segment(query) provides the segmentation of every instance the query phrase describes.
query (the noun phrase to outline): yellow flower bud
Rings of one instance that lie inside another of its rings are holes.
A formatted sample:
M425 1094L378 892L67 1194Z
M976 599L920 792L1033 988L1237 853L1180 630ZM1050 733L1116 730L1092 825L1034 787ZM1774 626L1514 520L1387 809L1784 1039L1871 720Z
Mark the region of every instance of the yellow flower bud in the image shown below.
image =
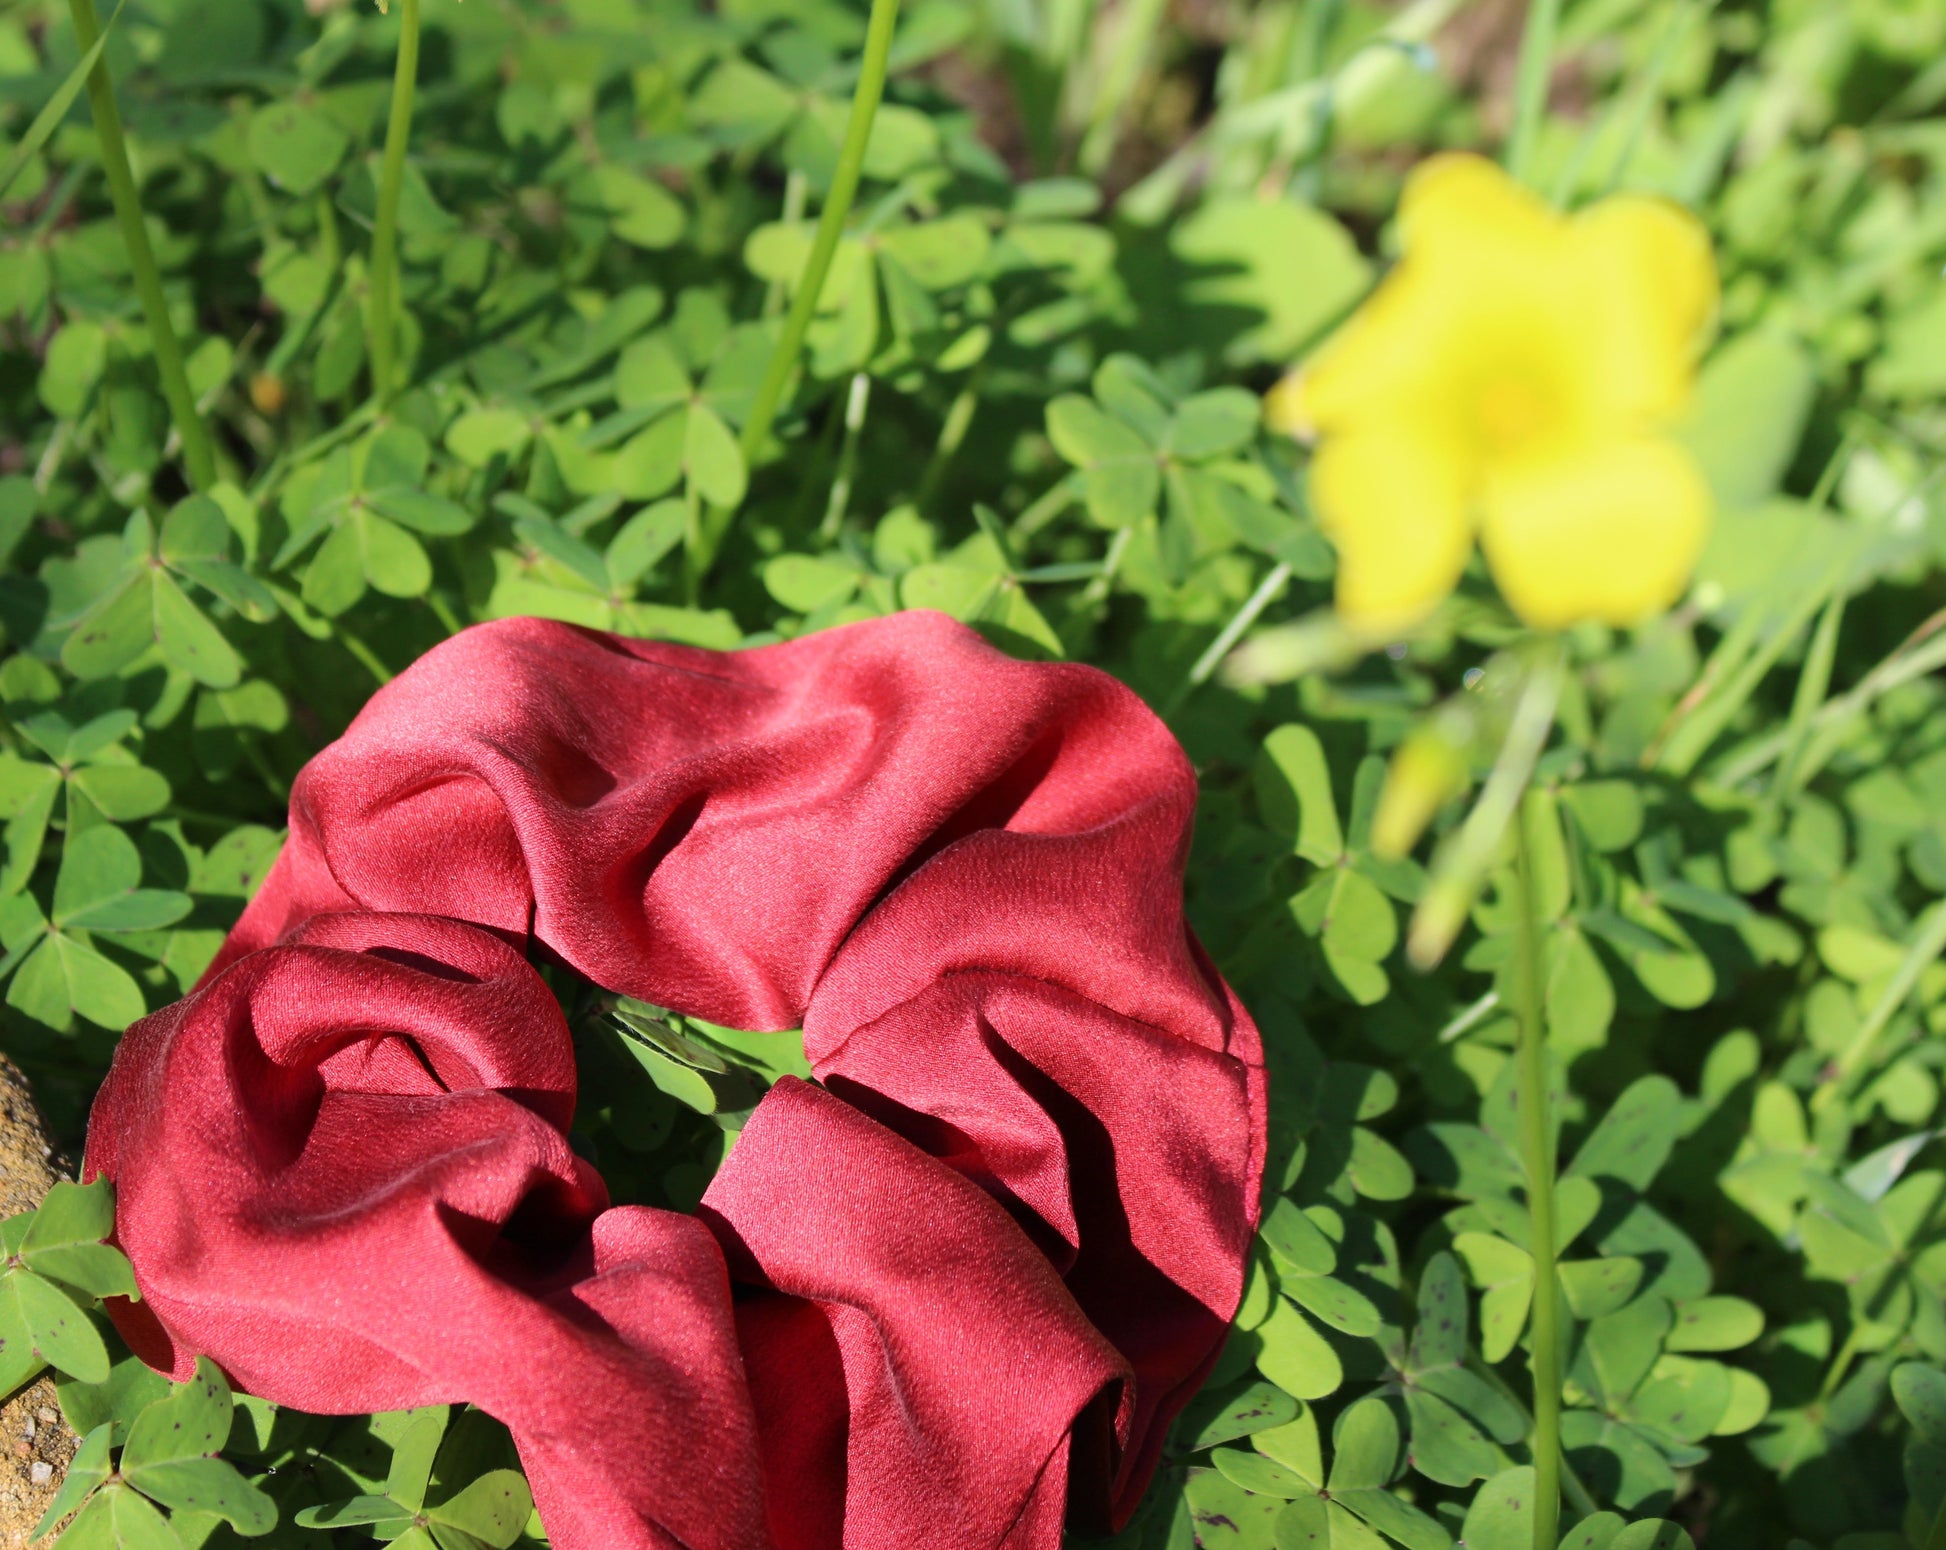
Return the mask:
M1394 753L1375 811L1370 837L1373 852L1386 859L1399 859L1411 851L1442 806L1466 789L1470 775L1464 751L1438 717L1411 732Z

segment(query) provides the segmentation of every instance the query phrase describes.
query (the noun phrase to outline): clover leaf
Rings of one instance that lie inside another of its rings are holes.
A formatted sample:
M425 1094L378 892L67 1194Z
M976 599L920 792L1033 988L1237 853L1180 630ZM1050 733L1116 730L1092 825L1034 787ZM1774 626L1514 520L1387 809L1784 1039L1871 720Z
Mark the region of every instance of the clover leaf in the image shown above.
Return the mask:
M108 1350L90 1315L100 1297L138 1296L127 1259L104 1241L113 1231L113 1195L105 1179L84 1186L58 1181L35 1211L0 1222L0 1393L11 1392L45 1365L91 1383L107 1380L111 1366Z
M468 1480L456 1490L438 1472L457 1451L458 1433L449 1431L450 1411L443 1405L408 1414L393 1437L391 1462L382 1493L369 1493L312 1506L295 1515L298 1526L309 1528L362 1527L409 1550L507 1550L527 1526L533 1511L532 1496L522 1475L516 1469L491 1469Z
M5 947L0 973L13 972L6 1003L49 1028L66 1031L76 1014L117 1032L144 1014L147 1003L139 985L127 971L94 947L94 933L145 933L173 924L188 913L192 902L181 892L141 887L142 859L133 842L119 828L104 824L71 834L65 842L48 915L31 895L19 894L0 905L0 945Z
M36 1537L46 1533L71 1511L75 1514L60 1543L128 1550L164 1550L184 1544L181 1528L199 1543L208 1530L189 1526L220 1519L241 1536L258 1537L275 1527L278 1510L269 1496L229 1462L217 1456L231 1433L235 1402L222 1374L203 1356L189 1382L163 1385L163 1392L140 1407L126 1424L104 1419L88 1430L60 1489L37 1528ZM111 1464L111 1452L118 1444L121 1455Z
M193 495L172 508L157 529L145 512L133 514L123 530L121 575L74 618L60 655L64 666L85 680L115 676L154 648L167 665L212 688L228 688L241 677L241 659L219 627L192 600L183 583L194 583L244 618L260 623L274 615L274 600L262 583L228 558L232 531L222 508L211 496Z
M305 605L332 619L347 612L370 588L390 597L413 598L424 594L432 582L431 562L419 537L456 535L470 530L476 518L465 507L426 488L432 452L425 436L409 425L391 422L355 446L342 448L289 483L282 503L291 530L271 563L279 571L291 566L305 550L322 538L304 571L300 595Z

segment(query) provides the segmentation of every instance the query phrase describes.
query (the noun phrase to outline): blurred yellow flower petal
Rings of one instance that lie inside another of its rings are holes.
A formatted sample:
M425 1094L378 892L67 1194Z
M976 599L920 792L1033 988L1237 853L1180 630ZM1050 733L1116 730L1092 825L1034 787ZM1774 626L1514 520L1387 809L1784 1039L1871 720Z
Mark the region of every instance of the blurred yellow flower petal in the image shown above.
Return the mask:
M1592 291L1586 313L1588 353L1609 363L1604 382L1615 414L1667 420L1680 412L1688 399L1698 347L1717 306L1717 281L1708 235L1694 218L1671 203L1621 195L1596 205L1573 221L1574 261Z
M1435 718L1416 727L1394 753L1375 811L1370 833L1372 851L1382 858L1395 859L1407 856L1443 805L1466 788L1470 776L1466 755Z
M1482 543L1497 586L1529 624L1558 629L1587 618L1626 627L1668 605L1680 595L1706 537L1712 499L1702 473L1689 452L1667 439L1642 438L1586 449L1579 458L1494 481L1482 505Z
M1484 523L1493 570L1509 603L1531 623L1557 626L1585 616L1630 624L1679 594L1708 522L1708 499L1688 458L1663 437L1691 393L1697 349L1716 309L1716 275L1706 232L1674 204L1618 195L1572 217L1559 214L1479 156L1448 154L1429 159L1409 178L1399 211L1401 259L1371 297L1301 370L1279 384L1265 404L1270 423L1320 440L1312 477L1312 505L1340 553L1339 610L1359 628L1390 628L1425 614L1460 576L1475 525Z
M1310 440L1317 434L1317 427L1307 412L1305 374L1297 370L1287 374L1264 395L1263 414L1267 427L1274 432L1302 440Z
M1345 621L1362 632L1383 636L1416 623L1451 591L1466 563L1473 537L1465 499L1465 466L1453 447L1429 436L1377 433L1336 437L1326 443L1311 463L1309 495L1325 532L1339 550L1336 605Z
M1444 249L1448 257L1458 252L1519 255L1556 236L1562 218L1533 193L1507 176L1497 165L1475 154L1448 152L1431 157L1415 168L1402 195L1397 218L1403 252Z
M1386 282L1326 344L1303 370L1286 379L1289 387L1284 410L1294 422L1310 426L1315 434L1328 434L1365 416L1397 410L1408 395L1424 392L1424 367L1429 355L1420 308L1411 288Z

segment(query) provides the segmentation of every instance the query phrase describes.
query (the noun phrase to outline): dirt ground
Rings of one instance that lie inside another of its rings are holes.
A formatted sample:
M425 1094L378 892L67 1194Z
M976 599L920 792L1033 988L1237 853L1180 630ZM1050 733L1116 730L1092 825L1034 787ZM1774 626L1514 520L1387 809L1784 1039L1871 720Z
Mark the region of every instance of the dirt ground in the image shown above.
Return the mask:
M61 1417L52 1380L44 1376L0 1404L0 1550L24 1550L33 1529L59 1487L78 1442ZM67 1169L50 1144L44 1124L22 1074L0 1054L0 1219L31 1208Z

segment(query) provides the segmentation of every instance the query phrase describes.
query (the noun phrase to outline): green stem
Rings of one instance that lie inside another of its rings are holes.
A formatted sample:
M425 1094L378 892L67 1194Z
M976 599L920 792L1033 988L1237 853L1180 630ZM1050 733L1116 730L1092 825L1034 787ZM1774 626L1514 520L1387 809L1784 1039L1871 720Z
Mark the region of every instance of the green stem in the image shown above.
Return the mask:
M1554 1550L1558 1536L1561 1467L1560 1414L1562 1386L1554 1209L1555 1159L1551 1120L1543 996L1543 943L1535 895L1525 813L1515 823L1515 866L1517 886L1515 969L1519 1018L1517 1086L1523 1166L1526 1178L1534 1275L1532 1317L1533 1430L1532 1451L1536 1485L1533 1543L1535 1550Z
M204 491L218 482L213 444L197 411L186 373L182 353L170 320L160 274L149 242L104 51L88 75L87 90L111 198L149 331L162 391L181 442L186 473L193 487ZM93 0L69 0L78 49L84 54L93 47L101 32Z
M1096 177L1108 166L1144 67L1167 14L1167 0L1132 0L1119 9L1117 30L1112 53L1088 117L1088 125L1078 158L1082 171Z
M1654 767L1682 778L1689 775L1784 653L1840 591L1855 554L1848 553L1830 570L1834 579L1800 599L1757 649L1744 658L1737 669L1704 697L1679 708L1677 721L1662 743L1654 761Z
M1469 1352L1464 1363L1466 1370L1482 1380L1516 1412L1524 1426L1532 1426L1533 1417L1519 1396L1496 1369L1488 1364L1476 1353ZM1579 1477L1569 1461L1563 1457L1561 1464L1561 1481L1563 1492L1578 1518L1592 1517L1602 1510L1600 1504Z
M343 647L367 669L381 688L390 682L394 676L368 644L341 621L332 621L333 634Z
M801 171L793 169L787 176L783 206L780 220L782 225L794 227L801 223L807 195L807 179ZM786 296L786 288L783 280L774 281L767 287L763 307L763 316L772 317L783 309Z
M1081 475L1075 473L1064 477L1027 507L1013 523L1013 536L1016 543L1021 544L1060 515L1082 495Z
M1834 591L1814 631L1796 687L1786 729L1785 748L1772 783L1771 799L1782 804L1798 787L1802 755L1810 737L1815 716L1827 699L1846 599L1843 589Z
M923 513L930 509L939 485L970 428L977 408L986 372L987 357L983 359L970 373L948 410L934 451L922 475L914 502Z
M1454 1042L1479 1025L1499 1009L1502 1001L1498 991L1490 990L1451 1018L1439 1030L1435 1037L1435 1044L1444 1045Z
M705 512L694 479L685 479L683 497L685 503L684 570L685 602L693 608L700 602L702 587L719 534L711 534L710 526L714 511Z
M832 484L819 534L821 542L828 546L836 540L847 509L855 472L859 442L869 403L871 379L866 372L858 372L852 379L843 416L844 436L837 472Z
M1507 143L1506 164L1509 174L1519 181L1529 179L1533 152L1546 110L1560 10L1560 0L1530 0L1518 58L1514 103L1514 118Z
M1343 0L1314 0L1304 7L1303 19L1293 28L1280 82L1285 89L1315 83L1319 88L1310 104L1304 111L1292 111L1279 135L1262 183L1263 192L1276 194L1291 186L1300 199L1317 200L1336 110L1334 83L1325 79L1330 42L1343 9ZM1303 158L1301 180L1298 171L1299 156Z
M401 0L401 29L379 187L372 250L367 322L373 396L382 406L394 393L398 303L397 224L405 159L411 131L420 35L419 0Z
M1192 666L1188 674L1164 708L1165 719L1175 713L1192 692L1206 681L1243 635L1256 621L1292 577L1289 564L1278 562L1265 576L1258 586Z
M1078 616L1105 603L1110 594L1134 530L1127 526L1116 529L1101 562L1101 569L1076 598L1072 610Z
M461 633L465 626L451 605L435 587L428 590L425 600L449 636Z
M739 440L746 462L753 463L769 433L813 316L860 181L863 161L886 77L888 59L899 8L898 0L872 0L860 74L829 192L823 206L813 244L779 339L772 351Z
M1812 1108L1817 1112L1848 1093L1872 1054L1880 1036L1914 990L1921 976L1946 950L1946 903L1935 905L1921 921L1892 978L1836 1062L1825 1084L1813 1095Z
M1795 778L1799 787L1809 782L1836 749L1854 719L1886 692L1946 665L1946 637L1935 638L1946 625L1946 609L1931 615L1850 691L1825 703L1812 717L1812 735L1800 756ZM1728 759L1721 769L1709 772L1712 783L1732 787L1760 772L1784 752L1786 745L1785 730L1781 729L1758 740Z
M1564 678L1565 657L1559 640L1549 639L1529 667L1496 761L1473 808L1459 828L1440 845L1408 931L1407 952L1412 963L1427 970L1440 961L1457 936L1490 869L1502 853L1502 843L1508 826L1519 822L1519 809L1539 756L1551 732Z
M1817 1395L1816 1406L1820 1408L1828 1403L1840 1387L1858 1353L1862 1324L1855 1321L1846 1338L1828 1368Z
M1599 192L1603 197L1620 189L1661 99L1667 78L1696 19L1713 11L1718 0L1681 0L1669 17L1647 69L1639 83L1621 135L1621 143ZM1569 190L1557 190L1556 204L1565 204Z

